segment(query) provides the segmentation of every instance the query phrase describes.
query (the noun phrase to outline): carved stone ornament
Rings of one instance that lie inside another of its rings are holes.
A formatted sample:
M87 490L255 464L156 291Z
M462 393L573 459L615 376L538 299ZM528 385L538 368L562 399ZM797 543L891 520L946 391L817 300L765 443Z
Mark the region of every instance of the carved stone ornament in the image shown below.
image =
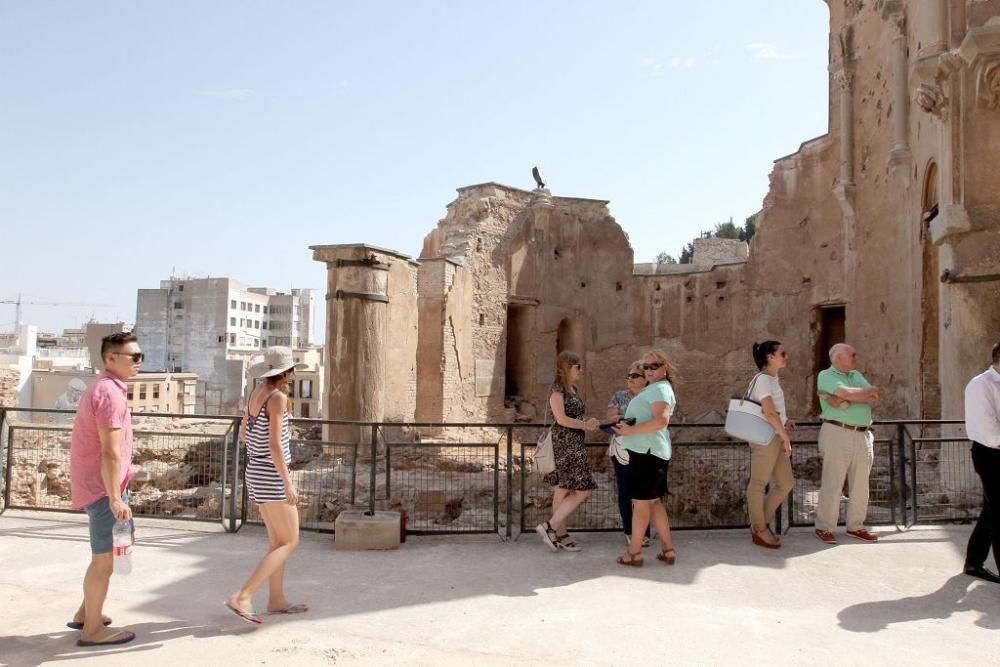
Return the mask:
M978 64L976 75L976 88L977 98L982 105L992 110L1000 110L1000 55L988 59L984 59Z
M843 69L839 69L832 74L834 81L842 91L849 91L851 88L853 77L852 75Z
M895 25L898 31L897 36L905 35L906 22L905 7L903 0L883 0L878 8L883 19Z
M941 118L944 112L948 101L939 85L932 83L922 83L917 87L914 97L914 101L925 111Z

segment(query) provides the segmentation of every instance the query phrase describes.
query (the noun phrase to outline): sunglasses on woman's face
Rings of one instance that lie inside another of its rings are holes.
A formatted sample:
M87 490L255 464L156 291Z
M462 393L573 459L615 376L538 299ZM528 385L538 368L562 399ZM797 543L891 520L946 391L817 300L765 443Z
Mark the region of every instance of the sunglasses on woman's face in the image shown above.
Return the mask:
M628 380L642 379L644 377L643 374L637 373L630 373L626 376Z
M642 365L645 371L655 371L660 369L665 364L659 363L646 363Z

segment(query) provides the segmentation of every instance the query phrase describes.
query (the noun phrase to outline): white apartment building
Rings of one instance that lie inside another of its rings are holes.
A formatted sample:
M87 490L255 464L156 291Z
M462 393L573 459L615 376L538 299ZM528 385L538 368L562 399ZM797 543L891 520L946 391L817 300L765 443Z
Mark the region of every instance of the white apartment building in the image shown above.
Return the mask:
M311 289L296 289L287 294L268 288L247 288L231 278L173 278L161 281L159 288L138 290L135 332L146 355L142 370L154 372L193 373L198 375L196 411L208 414L228 414L237 412L245 386L245 369L254 355L267 346L280 344L295 348L313 345L311 332L315 305L315 292Z

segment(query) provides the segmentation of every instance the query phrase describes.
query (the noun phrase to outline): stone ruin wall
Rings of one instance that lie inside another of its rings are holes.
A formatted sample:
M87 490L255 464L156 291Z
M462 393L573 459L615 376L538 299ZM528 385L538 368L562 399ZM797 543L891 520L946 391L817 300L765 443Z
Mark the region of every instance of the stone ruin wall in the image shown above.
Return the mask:
M389 268L388 285L390 300L388 305L385 332L385 419L391 421L410 421L414 419L417 400L417 349L418 337L417 276L418 268L414 263L406 261L392 261Z
M694 252L691 263L695 266L711 268L716 265L746 261L749 256L749 250L747 242L737 239L715 238L700 238L693 241Z
M504 348L507 299L507 277L503 258L506 248L505 235L516 217L522 212L529 198L525 192L488 183L459 189L459 196L448 206L447 215L425 239L420 261L435 266L431 270L437 278L428 278L421 289L421 296L443 295L445 312L441 318L443 337L439 372L442 376L441 405L428 408L434 414L441 414L444 421L478 421L484 419L501 420L503 416L503 392L504 366L496 360L496 350ZM446 268L437 268L437 264L444 260L450 265Z
M17 406L18 392L18 388L20 384L20 371L16 369L0 369L0 407L13 407Z

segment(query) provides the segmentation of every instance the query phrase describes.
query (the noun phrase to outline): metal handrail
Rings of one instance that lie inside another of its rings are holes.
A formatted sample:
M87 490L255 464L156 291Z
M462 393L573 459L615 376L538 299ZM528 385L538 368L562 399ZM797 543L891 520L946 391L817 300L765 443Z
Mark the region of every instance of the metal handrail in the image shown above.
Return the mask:
M304 418L293 418L291 423L301 426L354 426L362 436L355 442L326 443L353 449L350 477L350 504L356 501L358 460L362 443L368 445L369 462L367 512L375 512L380 502L391 497L392 450L403 447L424 448L474 447L492 452L493 528L501 533L500 538L511 538L516 512L525 518L526 484L530 466L526 466L531 449L535 446L534 438L525 438L525 432L545 428L547 424L531 422L384 422ZM898 529L910 528L925 515L934 520L965 520L962 513L972 506L963 490L960 503L943 513L924 508L942 505L928 500L922 491L918 494L918 466L926 465L918 455L922 445L968 442L967 438L954 435L935 437L913 434L924 432L921 427L962 425L962 420L917 420L889 419L875 421L872 426L892 429L892 434L874 440L888 456L888 500L882 506ZM229 422L225 431L210 436L223 439L221 507L226 509L221 520L227 531L236 532L246 519L247 502L245 498L240 512L240 490L245 497L246 486L242 484L242 447L238 440L239 415L187 415L168 413L133 413L136 418ZM4 509L10 506L15 448L13 430L23 428L66 432L69 427L13 419L18 413L73 414L72 410L0 407L0 460L5 462L3 485ZM489 442L421 442L389 441L386 429L426 429L447 431L457 429L487 429L499 436L494 444L492 434ZM682 440L679 436L699 437L693 432L724 429L723 422L706 423L674 423L670 425L677 449L693 447L732 447L742 445L741 441L706 433L710 440ZM813 428L821 426L821 421L802 421L791 435L793 444L810 446L816 443ZM153 423L150 430L137 429L136 434L194 438L205 434L156 429ZM801 505L796 512L793 490L781 512L788 512L788 525L803 521ZM386 472L385 499L376 494L379 469L382 464ZM588 442L588 449L607 445L601 433L601 439ZM970 483L965 470L958 468L960 485ZM516 474L520 476L520 504L517 500ZM514 451L514 439L519 440L520 454ZM503 513L505 526L501 526L501 501L505 506Z

